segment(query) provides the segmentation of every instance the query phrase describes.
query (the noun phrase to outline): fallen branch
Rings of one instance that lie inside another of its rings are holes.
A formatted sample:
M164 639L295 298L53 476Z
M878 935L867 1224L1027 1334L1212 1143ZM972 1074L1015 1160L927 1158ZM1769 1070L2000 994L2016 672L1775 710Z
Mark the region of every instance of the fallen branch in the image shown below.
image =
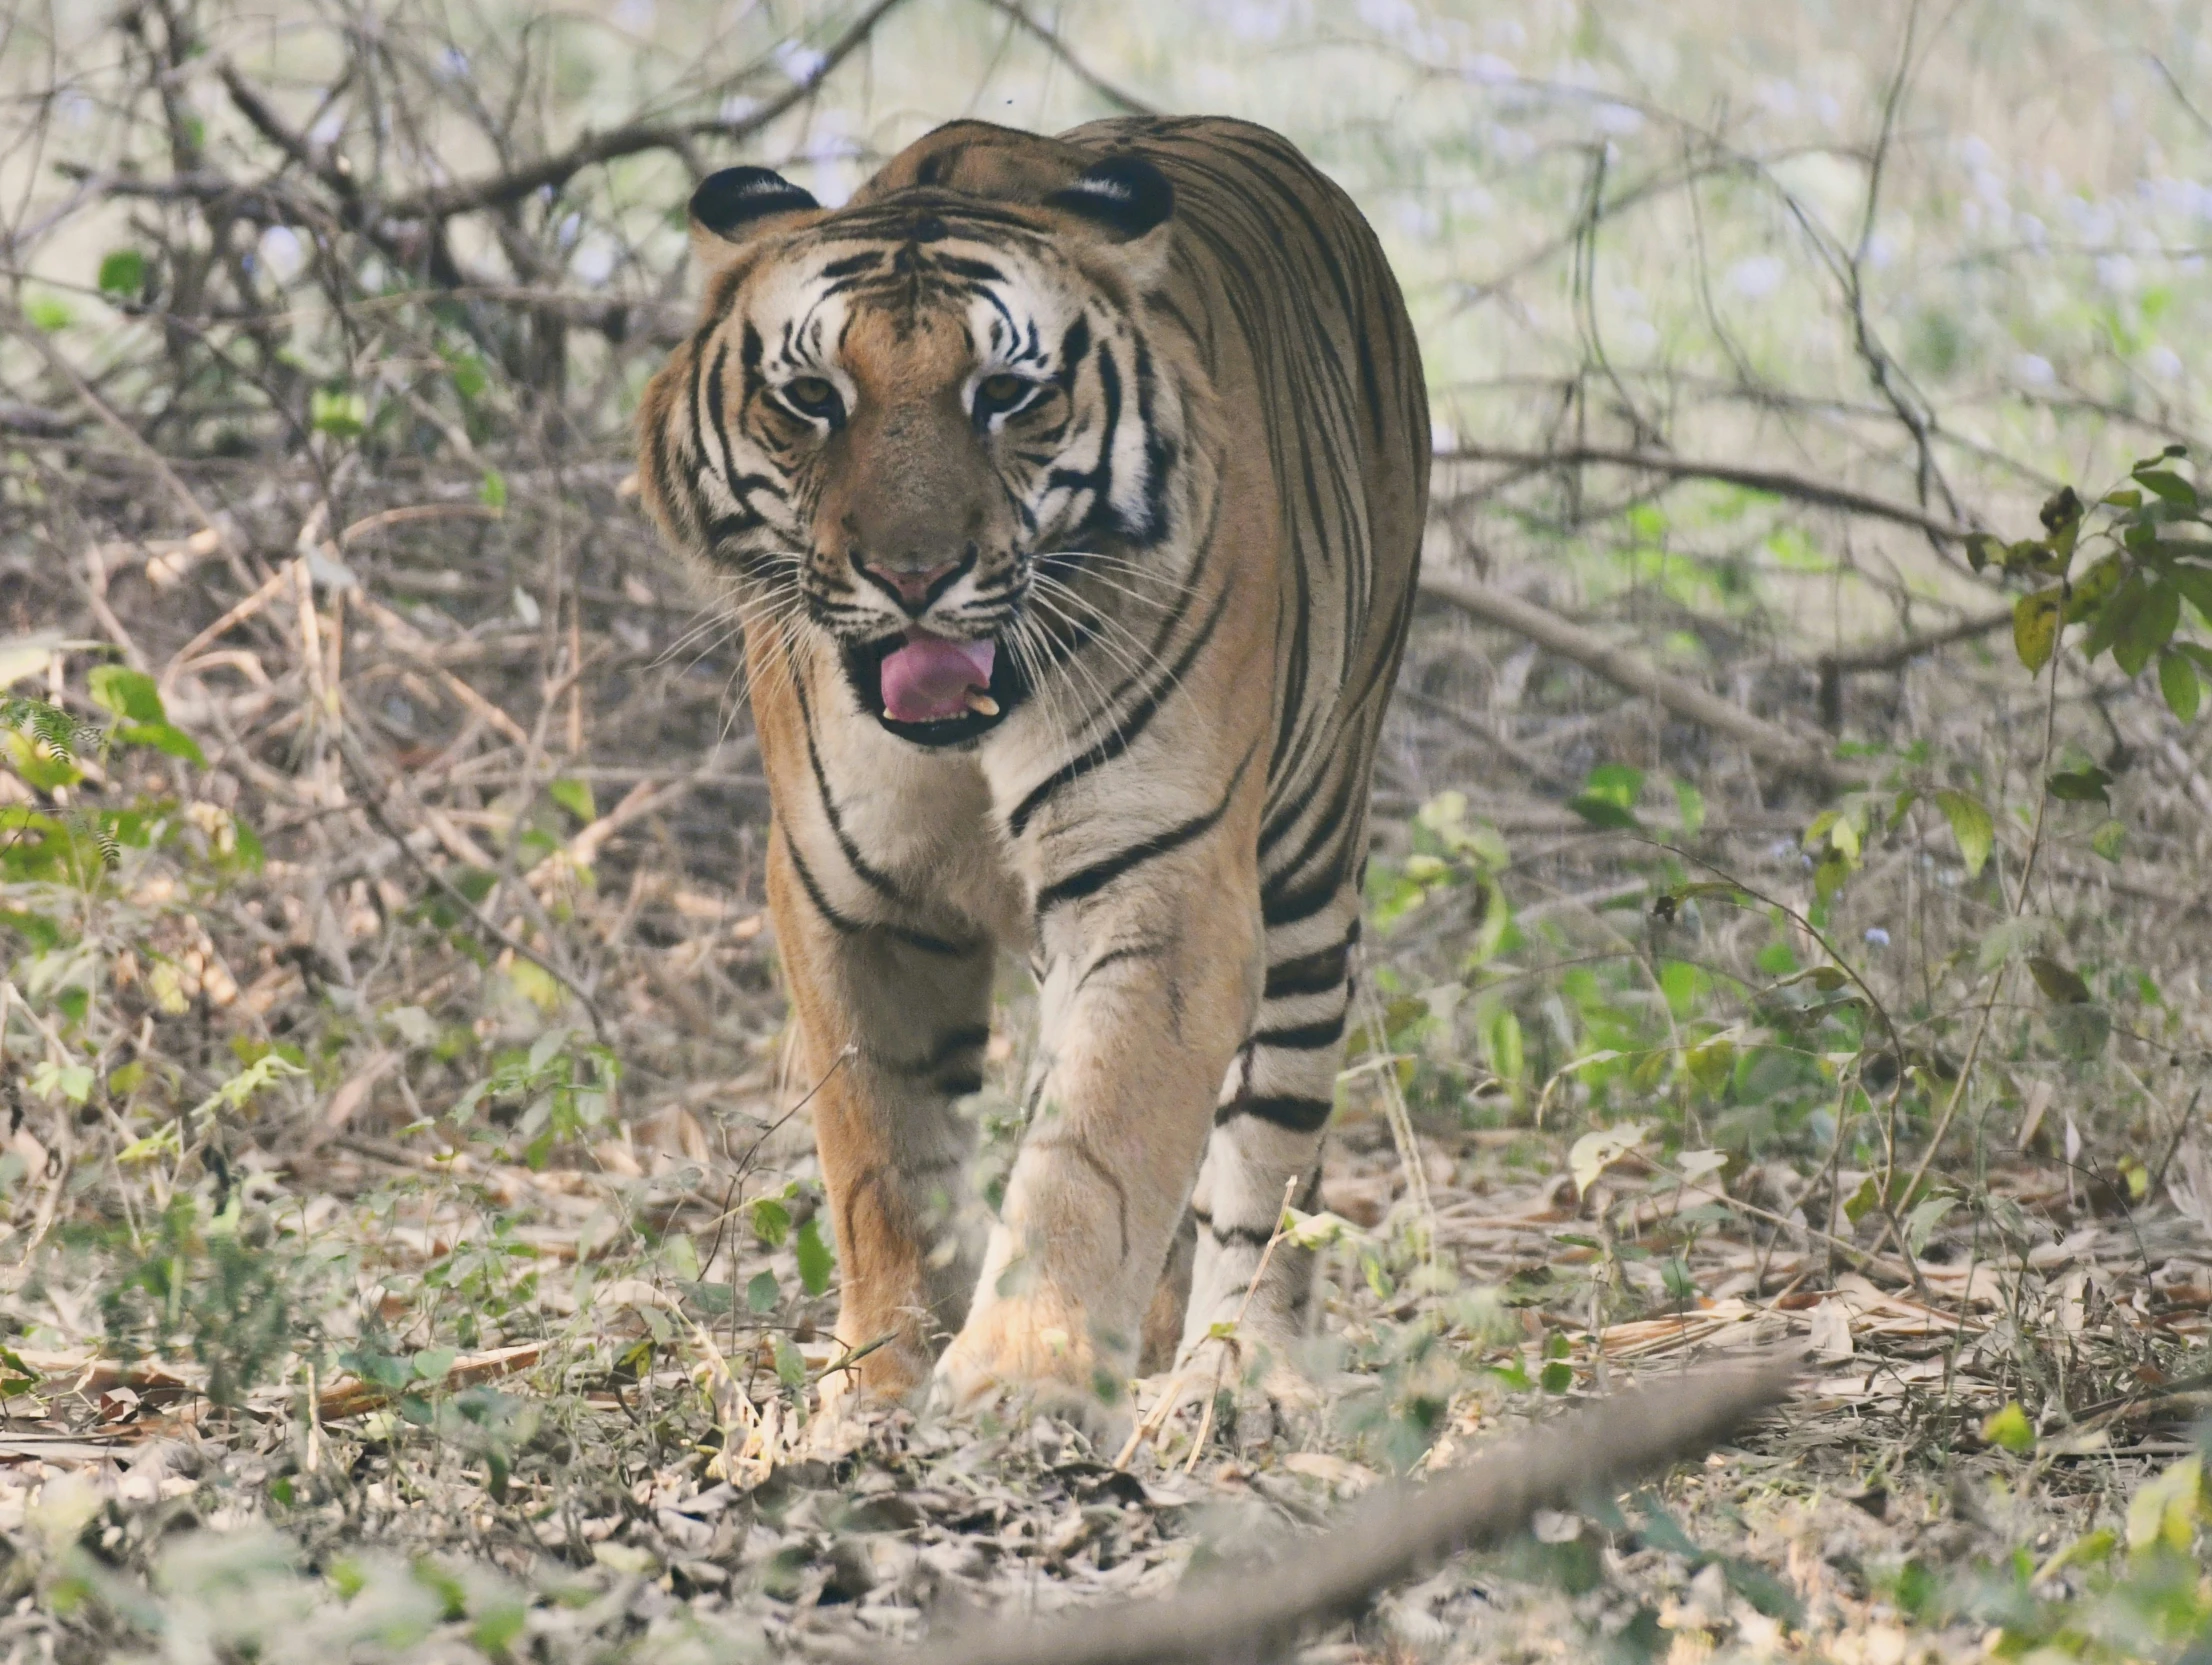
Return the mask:
M1293 1549L1273 1566L1185 1590L1166 1600L1136 1600L1047 1621L1024 1620L953 1636L903 1656L909 1665L1118 1665L1273 1657L1302 1627L1355 1614L1383 1590L1460 1551L1496 1542L1526 1527L1536 1512L1610 1496L1629 1481L1706 1450L1782 1400L1795 1376L1795 1366L1771 1358L1757 1363L1710 1368L1608 1399L1490 1448L1486 1454L1423 1485L1394 1485L1369 1492L1326 1533Z
M1423 572L1419 593L1520 635L1619 686L1655 700L1675 714L1735 740L1762 761L1810 774L1836 786L1861 784L1860 777L1787 728L1760 718L1685 680L1666 673L1635 654L1607 643L1601 636L1542 607L1489 584L1459 574Z
M1934 517L1917 507L1874 496L1830 482L1788 472L1679 457L1663 452L1583 446L1534 451L1464 444L1435 454L1438 461L1470 461L1496 463L1531 470L1609 465L1677 478L1713 480L1907 526L1945 542L1962 542L1978 529Z
M542 1356L543 1344L533 1341L477 1354L460 1356L437 1381L418 1384L412 1391L450 1391L535 1368ZM320 1392L317 1413L322 1421L339 1420L379 1409L391 1403L396 1396L392 1390L376 1384L346 1378Z

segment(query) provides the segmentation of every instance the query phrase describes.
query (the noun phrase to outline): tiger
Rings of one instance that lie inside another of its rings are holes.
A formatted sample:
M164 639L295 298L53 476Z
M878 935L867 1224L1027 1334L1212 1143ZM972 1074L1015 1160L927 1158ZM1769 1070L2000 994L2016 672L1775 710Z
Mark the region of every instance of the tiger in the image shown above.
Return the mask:
M1287 1208L1314 1210L1354 987L1373 760L1414 604L1431 456L1426 387L1405 300L1374 233L1348 195L1275 132L1236 119L1143 117L1092 122L1053 137L960 120L918 139L834 209L770 169L737 166L707 176L689 200L691 252L705 279L700 319L647 385L638 416L640 495L663 536L737 634L771 811L764 884L791 1019L790 1088L808 1093L837 1268L840 1393L968 1408L1017 1394L1110 1405L1136 1375L1223 1348L1243 1381L1297 1382L1315 1303L1314 1252L1278 1235ZM1022 1130L994 1213L974 1193L975 1124L1001 952L1029 961L1037 1028L1021 1081Z

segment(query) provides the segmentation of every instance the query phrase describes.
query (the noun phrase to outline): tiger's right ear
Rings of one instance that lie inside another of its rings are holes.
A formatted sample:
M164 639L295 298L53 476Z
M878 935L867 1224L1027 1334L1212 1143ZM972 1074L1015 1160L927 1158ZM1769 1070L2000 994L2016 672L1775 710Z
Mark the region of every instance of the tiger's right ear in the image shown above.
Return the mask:
M765 167L741 166L713 173L698 186L688 204L693 257L710 272L728 263L745 243L771 224L795 213L819 211L820 204L812 194Z

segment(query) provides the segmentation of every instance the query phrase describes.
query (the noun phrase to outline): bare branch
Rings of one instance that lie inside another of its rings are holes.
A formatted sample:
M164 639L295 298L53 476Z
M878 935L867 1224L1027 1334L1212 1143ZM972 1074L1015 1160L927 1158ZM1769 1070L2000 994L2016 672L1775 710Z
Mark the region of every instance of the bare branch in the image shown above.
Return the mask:
M1823 674L1849 674L1895 670L1924 655L1954 644L1992 633L2013 623L2014 609L2010 604L1990 612L1974 615L1937 630L1907 636L1897 641L1822 655L1817 662Z
M1979 529L1930 515L1922 509L1789 472L1704 460L1686 459L1662 452L1618 449L1586 445L1541 451L1464 444L1437 454L1437 460L1490 462L1531 471L1557 467L1611 466L1640 470L1681 479L1702 479L1726 483L1910 527L1942 541L1960 543Z
M1480 581L1455 574L1424 572L1420 581L1420 594L1449 604L1485 622L1504 627L1622 687L1654 699L1673 713L1735 739L1760 760L1809 773L1832 785L1857 785L1861 779L1790 730L1749 713L1704 689L1662 671L1631 652L1613 646L1597 634L1527 600Z
M715 136L734 143L759 132L815 94L819 87L903 0L875 0L828 49L811 73L755 110L735 120L718 117L681 122L631 122L599 134L587 134L566 149L521 168L493 176L437 187L384 204L384 213L396 218L438 218L511 205L548 186L557 188L586 168L650 150L682 150L690 140Z
M992 8L1008 18L1019 28L1036 39L1083 84L1107 102L1127 114L1139 116L1158 116L1162 111L1110 83L1077 58L1057 32L1033 18L1016 0L984 0Z

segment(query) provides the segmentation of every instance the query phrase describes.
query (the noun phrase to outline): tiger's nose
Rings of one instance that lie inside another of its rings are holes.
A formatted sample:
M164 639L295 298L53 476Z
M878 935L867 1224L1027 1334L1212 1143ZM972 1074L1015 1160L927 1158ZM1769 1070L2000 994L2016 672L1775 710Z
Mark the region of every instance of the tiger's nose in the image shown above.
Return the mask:
M899 568L876 565L856 557L853 563L857 571L892 595L907 612L917 614L923 610L950 577L960 571L967 563L963 561L948 561L928 568Z

